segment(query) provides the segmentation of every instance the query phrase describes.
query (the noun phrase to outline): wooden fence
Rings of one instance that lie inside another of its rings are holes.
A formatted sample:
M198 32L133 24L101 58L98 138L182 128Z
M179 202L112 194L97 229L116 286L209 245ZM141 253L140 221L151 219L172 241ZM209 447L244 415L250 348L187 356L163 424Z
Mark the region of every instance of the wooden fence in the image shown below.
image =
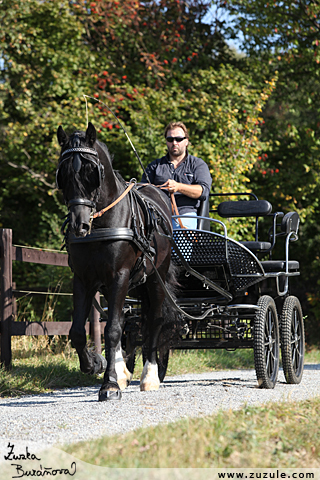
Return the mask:
M12 358L11 345L11 336L36 335L68 335L71 325L71 321L36 322L20 321L14 321L14 294L12 274L12 265L13 261L18 261L58 266L68 267L68 258L67 254L59 253L24 247L20 247L12 245L12 229L0 229L0 269L1 281L0 304L0 332L1 366L10 367ZM91 337L94 343L97 352L101 354L101 334L105 325L105 321L100 323L100 316L98 311L92 306L90 318L90 322L86 324L86 331ZM99 293L95 297L99 302Z

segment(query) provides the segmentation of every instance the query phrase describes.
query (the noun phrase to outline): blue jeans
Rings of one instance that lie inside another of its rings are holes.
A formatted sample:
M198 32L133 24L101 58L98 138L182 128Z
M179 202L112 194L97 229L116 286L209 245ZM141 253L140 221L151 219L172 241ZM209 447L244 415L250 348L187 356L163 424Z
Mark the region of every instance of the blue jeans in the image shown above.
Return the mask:
M197 227L197 218L191 218L188 216L196 217L196 212L187 212L189 213L182 214L180 218L180 219L182 223L186 228L187 229L196 229ZM179 229L181 228L178 222L178 218L172 219L172 224L173 230ZM182 217L187 216L187 219Z

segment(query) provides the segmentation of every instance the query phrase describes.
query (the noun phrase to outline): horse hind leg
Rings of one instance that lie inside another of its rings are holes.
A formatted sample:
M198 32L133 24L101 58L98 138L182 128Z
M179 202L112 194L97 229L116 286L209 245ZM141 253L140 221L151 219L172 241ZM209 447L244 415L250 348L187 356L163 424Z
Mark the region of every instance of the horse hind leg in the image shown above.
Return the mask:
M104 372L107 366L106 358L96 352L88 350L87 345L85 326L86 319L90 312L93 296L88 295L79 279L75 275L74 282L74 307L73 322L69 333L69 337L73 346L76 350L79 358L80 365L80 369L83 373L91 375L99 374Z
M157 363L152 363L147 360L144 365L140 380L140 390L143 391L153 391L158 390L160 386L160 382L158 374L158 367Z
M149 298L152 298L152 303L146 299L148 305L147 312L147 324L148 336L147 334L148 341L146 346L147 348L147 357L140 379L140 391L151 391L158 390L160 386L160 382L158 373L157 352L158 339L163 322L162 311L162 306L164 298L164 293L160 285L158 284L151 283L151 293L149 290Z
M69 333L69 337L78 354L81 372L91 375L95 375L100 374L104 372L107 366L107 362L105 358L100 354L96 352L88 350L86 343L86 333L84 328L82 333L78 330L77 330L72 326Z
M123 358L121 345L120 341L119 343L116 350L115 359L115 366L117 377L117 382L121 390L124 390L130 383L132 379L133 374L129 371Z

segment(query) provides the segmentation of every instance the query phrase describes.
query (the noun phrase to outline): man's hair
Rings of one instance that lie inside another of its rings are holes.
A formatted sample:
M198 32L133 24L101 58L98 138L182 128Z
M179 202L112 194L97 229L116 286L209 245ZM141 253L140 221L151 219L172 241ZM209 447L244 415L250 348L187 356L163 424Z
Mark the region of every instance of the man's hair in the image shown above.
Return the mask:
M181 128L184 132L186 138L189 138L189 134L187 128L183 122L179 121L178 122L172 121L166 127L164 133L165 139L168 131L175 128Z

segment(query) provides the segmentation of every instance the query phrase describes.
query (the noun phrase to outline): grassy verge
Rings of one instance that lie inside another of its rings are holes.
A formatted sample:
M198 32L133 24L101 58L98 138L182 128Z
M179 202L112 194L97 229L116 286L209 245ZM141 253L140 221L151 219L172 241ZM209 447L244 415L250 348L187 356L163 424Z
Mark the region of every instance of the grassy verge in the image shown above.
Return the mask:
M65 447L65 451L86 462L101 466L124 468L194 468L198 467L267 468L311 468L320 467L320 438L319 434L320 422L319 414L320 398L297 403L286 402L279 404L271 403L263 407L248 407L238 411L226 411L203 418L185 419L171 424L145 428L125 435L106 437L90 442L90 449L86 441Z
M63 339L56 337L51 341L45 336L37 337L24 337L14 338L12 344L12 366L11 370L0 369L0 396L18 396L22 395L42 393L58 389L71 387L96 385L100 380L95 376L89 376L80 372L78 356L70 344Z
M40 337L20 337L14 338L12 343L13 363L11 371L0 369L0 396L14 396L26 394L35 394L62 388L93 385L103 382L101 377L84 375L80 372L77 354L68 341L64 338L55 337L51 339L39 336ZM200 373L208 371L228 369L243 369L254 368L253 355L253 350L238 350L234 351L214 350L191 350L187 351L174 351L169 360L167 375L175 375L189 373ZM306 353L306 363L320 363L320 350L312 350ZM138 351L134 379L139 379L142 371L142 358Z

